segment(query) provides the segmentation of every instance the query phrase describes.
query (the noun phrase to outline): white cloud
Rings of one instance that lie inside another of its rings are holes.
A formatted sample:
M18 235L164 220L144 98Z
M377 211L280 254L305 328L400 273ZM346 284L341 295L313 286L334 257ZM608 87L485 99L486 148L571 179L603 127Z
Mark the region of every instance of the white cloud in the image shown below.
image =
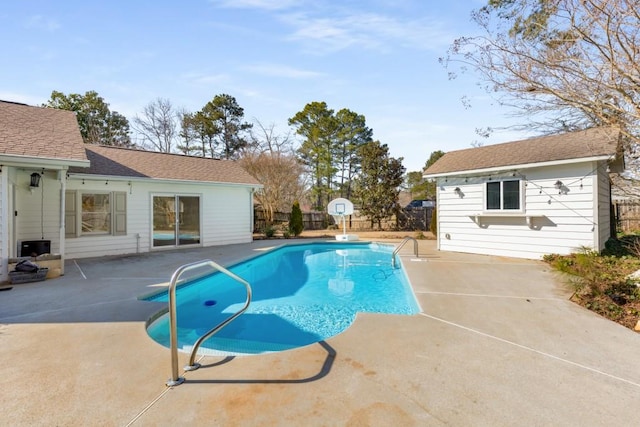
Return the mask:
M51 32L56 30L61 27L59 23L55 20L41 15L35 15L28 18L24 25L28 29L34 29Z
M327 51L336 51L346 49L353 46L368 49L388 52L399 46L415 48L423 50L440 50L449 45L454 38L443 25L429 18L424 18L402 21L394 17L372 13L361 13L347 12L340 16L331 16L315 17L301 13L293 13L282 16L283 21L295 29L289 37L290 40L311 42L323 48Z
M278 64L258 64L244 67L244 69L254 73L267 76L297 79L308 79L322 76L323 74L315 71L305 70Z
M225 74L206 74L195 72L186 73L181 76L184 80L191 84L202 85L218 84L230 81L229 80L229 76Z
M210 0L211 3L220 7L231 8L247 8L271 10L281 10L296 6L300 6L300 0Z
M399 46L423 50L435 50L439 52L450 45L457 35L450 30L445 23L431 17L422 5L413 4L393 7L396 12L400 7L406 14L415 9L415 16L409 15L370 12L372 5L368 3L356 7L351 4L338 4L328 1L317 0L313 2L306 2L298 0L209 0L215 6L223 8L252 9L265 11L289 27L288 40L303 43L308 51L323 54L355 47L388 53ZM385 3L383 7L390 6Z

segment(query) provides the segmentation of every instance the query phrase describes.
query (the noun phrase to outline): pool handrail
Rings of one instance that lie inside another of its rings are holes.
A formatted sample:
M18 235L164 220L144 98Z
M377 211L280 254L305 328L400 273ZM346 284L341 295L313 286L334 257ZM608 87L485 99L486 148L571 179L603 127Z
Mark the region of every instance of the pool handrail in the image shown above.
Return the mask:
M168 291L169 299L169 315L170 337L172 375L171 379L167 381L166 385L170 387L178 385L184 382L184 378L179 376L178 370L177 331L176 306L176 286L180 277L184 272L205 266L209 266L239 282L245 286L247 293L247 297L244 305L240 310L210 330L199 338L194 345L190 357L189 365L183 368L187 371L194 370L199 368L201 364L195 363L196 354L201 344L221 329L247 310L251 301L252 292L250 284L246 281L230 271L211 260L202 260L181 266L173 273Z
M419 257L418 250L418 243L416 239L410 236L406 236L396 248L393 252L392 257L392 268L396 266L395 262L395 258L401 249L408 241L413 240L414 244L414 252L416 257Z

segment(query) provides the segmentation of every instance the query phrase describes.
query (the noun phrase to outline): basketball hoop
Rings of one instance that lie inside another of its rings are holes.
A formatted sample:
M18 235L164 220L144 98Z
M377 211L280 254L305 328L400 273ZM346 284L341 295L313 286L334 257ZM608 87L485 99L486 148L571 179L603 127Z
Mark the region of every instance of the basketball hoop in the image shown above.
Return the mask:
M348 199L342 198L338 198L331 201L328 206L327 210L330 215L335 219L336 225L340 226L341 221L343 225L343 233L342 238L336 237L337 240L352 240L346 233L346 215L352 215L354 210L353 204ZM353 236L354 238L353 240L357 240L357 236Z

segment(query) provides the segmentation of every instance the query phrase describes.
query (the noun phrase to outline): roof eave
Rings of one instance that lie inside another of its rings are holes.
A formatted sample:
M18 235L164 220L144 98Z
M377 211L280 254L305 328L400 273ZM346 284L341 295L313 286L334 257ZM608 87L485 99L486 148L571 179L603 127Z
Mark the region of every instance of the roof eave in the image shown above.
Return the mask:
M62 170L71 167L89 167L90 163L89 160L83 160L69 159L55 158L35 157L18 155L2 154L0 157L0 164L10 166L36 168L42 168L58 170Z
M202 181L190 180L168 179L149 177L132 177L112 175L103 175L79 173L76 172L67 174L70 179L75 179L91 181L107 181L142 182L167 183L181 184L212 185L237 186L244 187L261 188L265 187L261 184L251 183L240 183L217 181Z
M423 178L427 179L443 177L472 175L490 172L499 172L508 171L516 169L526 169L542 167L565 165L566 164L580 163L605 160L610 161L615 159L616 155L603 155L599 156L594 156L590 157L560 160L522 164L508 165L496 167L459 171L455 171L432 174L423 174Z

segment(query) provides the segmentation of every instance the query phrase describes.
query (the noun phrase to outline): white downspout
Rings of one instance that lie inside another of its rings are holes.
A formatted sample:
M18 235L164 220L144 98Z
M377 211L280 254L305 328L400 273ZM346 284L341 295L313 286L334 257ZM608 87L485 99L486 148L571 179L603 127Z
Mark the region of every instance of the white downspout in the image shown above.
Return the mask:
M599 204L600 188L600 168L597 162L594 162L596 167L595 168L595 172L592 176L593 184L592 199L593 197L592 220L592 236L593 248L598 251L604 249L600 247L600 231L599 229L601 217L601 212Z
M64 275L65 256L66 240L65 216L66 206L66 199L65 195L66 191L66 170L59 170L58 173L58 179L60 182L60 214L59 237L60 257L61 255L60 263L60 267L61 275Z
M249 224L250 222L250 228L249 232L250 232L251 239L253 242L254 222L254 194L255 190L256 189L252 188L249 191L249 201L250 207L249 211L250 219Z
M8 172L8 168L4 165L0 171L0 195L2 196L3 200L0 206L0 218L4 219L0 223L0 253L2 257L0 261L0 281L8 280L8 269L9 247L9 221L14 219L9 216L9 195Z

